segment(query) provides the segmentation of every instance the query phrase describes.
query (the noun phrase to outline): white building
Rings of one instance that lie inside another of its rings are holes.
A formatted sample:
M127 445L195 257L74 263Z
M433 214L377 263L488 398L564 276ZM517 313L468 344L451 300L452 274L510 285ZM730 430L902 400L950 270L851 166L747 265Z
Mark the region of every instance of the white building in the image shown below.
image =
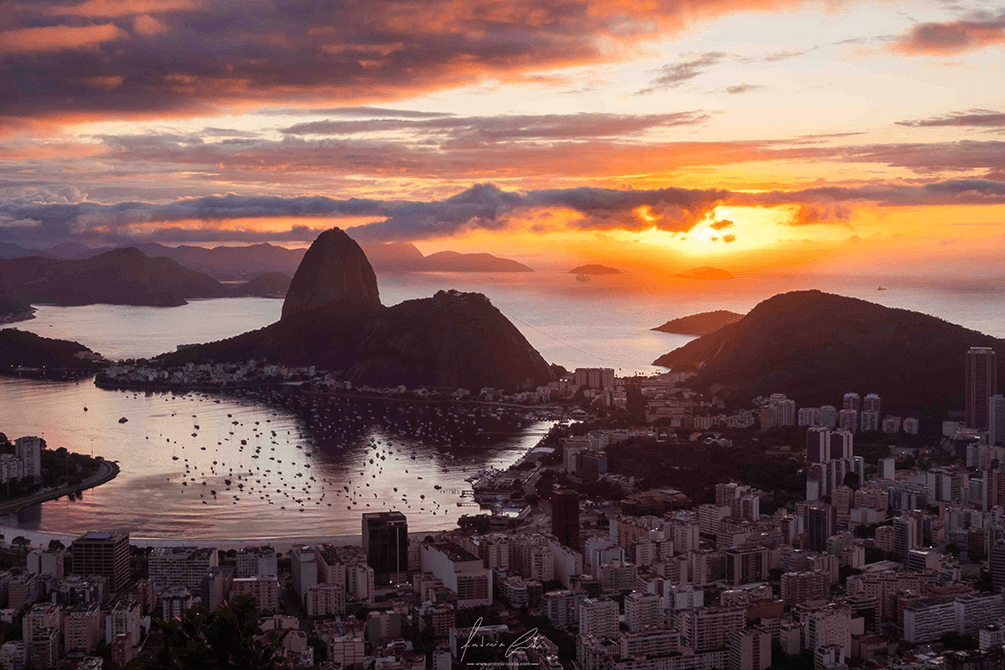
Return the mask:
M616 602L608 598L597 599L591 598L585 598L580 602L578 619L579 631L580 636L589 636L615 638L618 632L618 625L619 609Z
M260 576L273 577L278 577L277 558L275 550L271 547L252 547L244 548L238 552L236 559L236 577L240 578Z
M424 572L429 572L442 581L447 588L457 594L459 608L493 604L493 581L491 571L484 567L481 559L456 543L440 543L423 545L422 560L422 568Z
M318 583L318 564L314 549L309 546L299 546L293 548L291 554L291 568L294 587L303 602L307 590Z
M15 455L23 464L25 477L41 478L41 452L42 446L40 438L33 436L27 436L15 439Z

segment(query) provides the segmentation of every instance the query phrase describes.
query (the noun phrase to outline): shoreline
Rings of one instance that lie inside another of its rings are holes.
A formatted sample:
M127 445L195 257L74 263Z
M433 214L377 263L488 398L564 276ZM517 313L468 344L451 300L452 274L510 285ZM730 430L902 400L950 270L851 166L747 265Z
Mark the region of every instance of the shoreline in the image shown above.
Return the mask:
M55 489L42 490L29 496L13 500L0 504L0 516L15 514L26 507L57 499L72 493L76 493L99 486L115 478L120 472L119 466L114 462L102 460L99 464L99 472L79 484Z
M138 547L160 547L193 546L227 551L232 549L239 550L245 547L270 546L278 552L288 553L292 547L305 545L330 544L338 546L362 546L362 535L309 536L286 538L252 538L240 540L232 539L204 540L195 540L133 537L130 533L130 545ZM27 530L12 526L2 525L0 529L0 543L9 546L13 537L22 536L31 541L33 547L47 547L50 540L59 540L67 547L80 535L33 530ZM408 533L409 538L420 541L427 536L438 538L453 531L443 530L435 531L413 531Z

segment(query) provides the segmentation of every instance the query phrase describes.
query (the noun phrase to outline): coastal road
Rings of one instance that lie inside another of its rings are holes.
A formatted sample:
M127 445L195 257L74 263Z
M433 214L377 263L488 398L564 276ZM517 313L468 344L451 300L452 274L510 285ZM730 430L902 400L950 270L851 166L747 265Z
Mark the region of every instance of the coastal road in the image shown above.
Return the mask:
M61 497L68 494L77 492L100 485L116 477L119 472L119 468L117 464L107 461L100 461L97 473L83 480L80 484L53 489L43 489L29 496L7 501L0 505L0 516L9 515L29 506Z

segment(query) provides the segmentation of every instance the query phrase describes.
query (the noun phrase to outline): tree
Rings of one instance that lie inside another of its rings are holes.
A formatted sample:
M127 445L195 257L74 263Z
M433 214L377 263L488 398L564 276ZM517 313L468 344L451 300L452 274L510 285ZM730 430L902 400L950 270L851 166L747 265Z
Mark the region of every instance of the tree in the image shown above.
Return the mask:
M263 637L258 634L258 612L254 597L244 596L233 599L223 607L211 613L202 608L194 608L187 611L179 618L169 621L155 619L154 623L164 636L163 644L145 665L146 670L201 670L205 668L243 670L277 670L278 666L274 658L278 643L273 636Z
M64 550L65 546L59 539L53 539L49 541L48 547L49 551L54 552L58 550Z
M31 546L31 541L23 536L17 536L11 541L11 545L23 551L27 551L27 548Z

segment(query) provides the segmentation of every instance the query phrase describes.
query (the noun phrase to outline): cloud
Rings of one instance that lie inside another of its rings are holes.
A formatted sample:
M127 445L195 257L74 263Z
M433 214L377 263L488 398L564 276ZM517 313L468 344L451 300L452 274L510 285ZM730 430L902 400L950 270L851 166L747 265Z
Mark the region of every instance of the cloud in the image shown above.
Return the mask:
M906 55L950 56L969 51L980 49L1005 42L1005 12L996 16L985 16L971 20L964 20L940 23L933 22L916 24L904 35L891 45L891 49Z
M803 0L711 0L697 4L688 0L659 0L631 5L610 0L397 0L374 11L372 3L347 0L316 3L305 0L249 0L239 3L180 0L121 2L113 0L41 0L20 5L0 39L0 123L12 127L27 120L61 123L108 118L158 118L245 111L259 107L355 108L362 114L387 108L368 106L487 81L537 81L556 70L620 60L643 43L660 41L713 18L741 11L773 11L800 4ZM666 72L668 78L689 76L686 69ZM122 82L111 90L93 82ZM398 110L395 118L422 118Z
M727 87L726 92L733 94L740 94L749 92L763 88L760 86L743 83L741 84Z
M728 54L721 52L707 52L689 60L662 66L659 76L652 80L647 87L636 92L637 95L644 95L660 90L675 88L688 81L702 74L705 70L726 58Z
M982 180L948 180L923 185L879 184L857 187L832 187L751 193L714 189L611 189L584 187L507 192L490 183L480 183L444 199L420 201L300 196L294 197L229 195L179 199L172 203L126 202L111 204L92 202L76 190L38 193L0 200L0 226L33 224L24 234L37 243L70 237L92 240L153 239L168 241L267 240L310 239L317 229L345 220L371 219L369 223L351 227L356 239L377 241L438 239L467 234L476 230L499 231L537 225L540 232L559 229L687 232L710 216L719 204L766 207L797 206L791 225L848 224L855 206L1005 205L1005 183ZM279 233L248 229L247 220L302 219L305 223ZM540 215L564 211L561 223ZM729 228L719 221L716 230Z
M36 27L0 32L0 56L44 53L51 52L67 52L96 47L102 43L115 41L128 34L111 23L78 27L58 26Z
M768 53L763 58L763 62L777 62L804 55L820 48L815 46L810 48L801 50L785 50Z
M847 224L851 219L853 212L852 208L844 204L838 203L831 203L827 204L807 204L799 205L794 216L790 222L791 225L806 225L840 223Z
M710 226L713 230L720 231L731 227L735 224L733 221L724 219L713 222Z
M321 121L302 123L280 130L286 135L327 135L332 136L400 131L416 134L442 135L454 140L469 141L550 140L581 140L593 137L611 137L637 134L653 128L701 124L709 119L709 114L690 111L666 114L634 115L595 113L553 115L506 115L479 117L453 117L417 120L403 120L393 119L358 121Z
M446 112L433 112L414 110L402 110L383 107L360 106L352 107L330 108L261 108L257 113L273 116L301 116L305 115L316 116L331 116L365 118L415 118L420 119L450 117L455 114Z
M964 112L956 112L943 116L924 119L897 122L897 125L912 127L969 127L1000 128L1005 127L1005 113L982 109L975 109Z
M728 243L734 242L737 239L735 234L726 234L721 238L723 242Z

